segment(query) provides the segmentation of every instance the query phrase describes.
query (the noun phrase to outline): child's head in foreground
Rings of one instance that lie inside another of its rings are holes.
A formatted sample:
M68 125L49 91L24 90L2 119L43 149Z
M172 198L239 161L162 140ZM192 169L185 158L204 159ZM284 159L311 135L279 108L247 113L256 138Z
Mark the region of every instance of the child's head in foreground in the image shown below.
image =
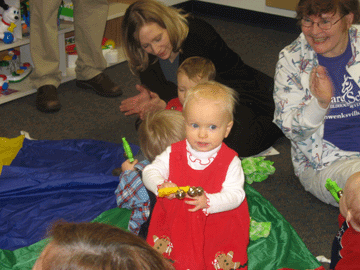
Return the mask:
M40 255L32 270L100 270L104 269L111 270L130 270L134 269L147 270L157 269L161 270L166 269L173 269L157 251L150 246L141 238L131 233L110 225L99 223L55 223L50 232L50 241Z
M206 152L212 150L221 145L222 142L229 134L233 125L233 115L237 98L237 93L232 89L222 84L212 81L201 83L188 91L185 99L183 113L185 118L186 132L186 138L194 150L202 152Z
M360 177L360 173L356 173L356 174L351 176L347 181L343 190L343 194L340 199L339 203L340 213L342 214L355 230L360 232Z
M181 104L184 104L185 95L187 90L193 87L199 83L215 79L216 74L216 70L214 65L210 59L205 58L196 56L185 59L184 61L179 67L177 71L178 93L178 97Z
M181 112L174 110L159 110L161 111L152 112L148 113L143 121L139 127L139 135L140 147L142 151L145 156L149 161L153 161L157 155L161 154L166 148L172 144L185 139L185 125L184 118Z

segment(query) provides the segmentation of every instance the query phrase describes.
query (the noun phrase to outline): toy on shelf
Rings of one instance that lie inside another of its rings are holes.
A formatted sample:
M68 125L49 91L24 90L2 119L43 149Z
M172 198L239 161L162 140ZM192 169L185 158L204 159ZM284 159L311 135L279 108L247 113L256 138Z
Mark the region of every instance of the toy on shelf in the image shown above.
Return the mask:
M2 74L0 74L0 91L5 90L7 90L9 85L9 82L6 75Z
M0 60L0 74L4 74L7 78L9 82L19 82L26 78L32 71L32 66L28 63L21 63L20 58L20 54L19 50L9 49L8 55L4 56L2 60L1 62Z
M64 21L69 21L73 22L74 21L73 16L73 11L74 7L72 2L70 1L62 1L62 4L60 5L59 14L59 19L66 20Z
M102 47L103 53L106 60L108 64L113 64L118 62L118 50L115 49L115 44L114 40L105 38L103 38Z
M3 74L0 74L0 98L8 96L19 91L12 89L9 88L9 82L7 76Z
M115 44L114 40L105 38L103 38L102 43L102 51L105 59L108 65L117 63L118 61L118 50L115 49ZM75 68L76 64L75 64L78 57L76 49L75 38L76 37L69 37L65 39L65 49L67 56L67 67L70 68Z
M8 10L4 10L3 14L1 16L2 18L0 22L0 38L4 43L8 44L12 43L16 41L15 37L13 33L14 29L16 26L15 22L19 19L19 12L20 14L19 8L13 6L9 6Z
M30 27L30 16L29 5L29 1L25 0L24 0L20 2L20 6L21 18L22 32L23 36L28 36L30 33L29 29Z
M115 49L115 45L116 45L114 41L112 39L108 39L104 37L102 41L102 48L103 50L110 49Z

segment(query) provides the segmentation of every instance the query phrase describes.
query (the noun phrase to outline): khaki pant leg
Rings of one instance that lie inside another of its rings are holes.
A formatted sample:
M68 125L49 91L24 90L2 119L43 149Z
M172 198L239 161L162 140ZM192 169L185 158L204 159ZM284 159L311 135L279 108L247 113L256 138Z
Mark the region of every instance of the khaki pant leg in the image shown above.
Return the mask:
M34 70L30 77L34 87L37 88L44 85L50 84L58 87L61 82L61 73L59 70L59 50L58 41L57 18L58 10L62 0L36 0L34 1L30 1L30 10L31 28L30 43L31 57L34 64Z
M332 195L325 187L326 181L329 178L337 183L340 188L344 188L347 180L351 176L356 173L360 172L360 158L355 156L347 158L345 157L332 163L331 165L321 170L315 170L311 167L307 167L304 171L300 173L299 178L301 183L304 187L306 191L308 191L325 203L330 204L337 207L339 206Z
M78 58L76 62L76 68L75 68L77 79L82 80L87 80L92 78L102 72L106 67L106 61L102 53L101 46L107 19L109 5L107 0L73 0L74 8L74 16L75 38L76 46L78 54Z

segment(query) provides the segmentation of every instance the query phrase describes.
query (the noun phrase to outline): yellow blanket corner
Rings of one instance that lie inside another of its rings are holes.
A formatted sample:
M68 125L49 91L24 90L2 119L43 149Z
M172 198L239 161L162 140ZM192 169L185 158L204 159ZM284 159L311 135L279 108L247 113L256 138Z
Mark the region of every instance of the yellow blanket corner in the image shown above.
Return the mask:
M2 166L5 165L10 165L17 155L19 151L22 147L25 136L23 135L17 136L19 137L9 139L9 138L0 137L0 173L1 175Z

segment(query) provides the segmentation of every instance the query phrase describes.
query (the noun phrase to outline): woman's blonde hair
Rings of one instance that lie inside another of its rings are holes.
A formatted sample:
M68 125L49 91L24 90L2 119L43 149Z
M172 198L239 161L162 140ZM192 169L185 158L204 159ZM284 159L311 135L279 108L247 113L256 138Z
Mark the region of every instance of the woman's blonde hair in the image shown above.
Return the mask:
M185 139L185 123L184 118L181 112L174 110L159 110L161 111L152 112L148 113L143 121L139 127L139 135L140 147L142 151L145 156L149 161L153 161L157 155L161 154L166 148L172 144Z
M216 70L215 66L211 60L210 59L198 56L193 56L195 57L190 57L184 60L182 64L179 67L176 74L183 73L191 80L192 80L198 77L201 79L212 80L214 80L216 76Z
M155 0L139 0L129 6L125 13L121 26L122 36L122 45L131 71L135 74L145 70L149 64L149 55L142 49L139 39L139 34L140 28L149 23L156 23L161 27L167 30L172 47L174 52L179 52L182 44L188 34L189 29L187 19L186 20L187 15L182 13L182 10L167 6L162 3Z
M227 86L217 82L213 81L208 81L200 83L187 91L187 92L183 106L183 112L186 112L186 107L189 101L190 100L196 98L202 98L214 100L223 102L225 106L224 107L229 116L231 121L233 120L233 116L235 111L235 106L238 100L238 96L237 92L233 89Z
M100 270L104 269L111 270L131 270L135 269L142 270L151 270L156 269L160 270L169 269L174 269L167 260L144 240L136 235L113 226L100 223L68 223L60 221L54 224L49 234L51 242L48 244L49 250L44 250L40 260L41 269L46 270ZM51 253L49 249L53 249Z

